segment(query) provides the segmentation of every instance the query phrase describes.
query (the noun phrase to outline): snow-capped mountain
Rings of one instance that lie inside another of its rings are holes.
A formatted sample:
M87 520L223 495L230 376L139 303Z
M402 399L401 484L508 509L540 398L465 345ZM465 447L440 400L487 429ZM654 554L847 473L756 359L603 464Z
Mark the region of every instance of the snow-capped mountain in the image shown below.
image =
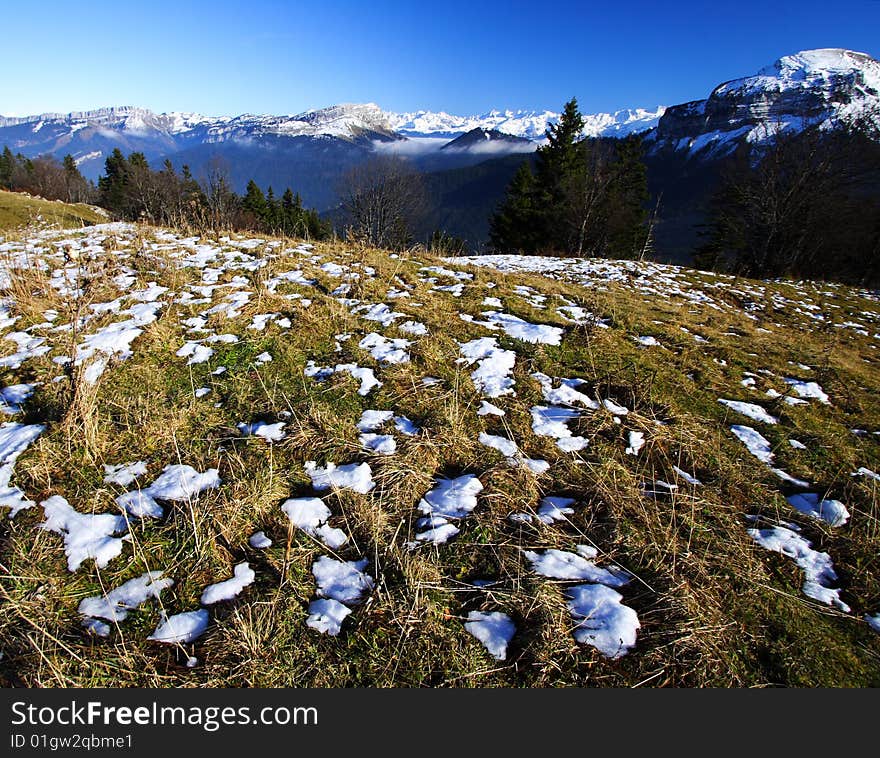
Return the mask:
M455 151L472 153L497 154L508 154L518 152L533 152L537 146L535 141L491 129L477 127L445 144L440 150L448 152Z
M59 157L70 152L90 174L100 169L104 159L114 147L142 151L151 159L198 145L215 145L228 142L244 144L268 140L274 144L280 139L313 138L332 139L367 145L375 143L430 138L451 141L477 129L537 142L543 140L546 128L557 120L559 114L549 111L492 111L478 116L457 116L442 112L397 113L385 111L373 103L361 104L343 104L292 115L261 115L245 114L233 117L216 117L177 112L158 114L146 109L126 106L63 114L49 113L26 117L0 118L0 144L30 156L50 153ZM662 107L652 111L640 109L587 115L584 136L618 136L653 128L664 111ZM522 146L518 145L511 151L523 152Z
M444 137L452 139L475 129L494 131L535 141L542 141L547 128L559 118L559 113L551 111L494 110L480 115L458 116L443 112L421 111L406 113L388 113L389 121L396 132L408 137ZM645 131L655 127L666 107L660 106L654 110L636 109L586 115L583 134L588 137L611 136L623 136L632 132Z
M753 144L764 144L779 131L798 131L814 125L830 129L850 119L862 117L871 118L880 127L880 63L867 54L843 49L831 48L804 51L783 57L755 75L726 82L715 88L708 98L667 108L652 136L659 145L708 157L717 157L730 152L743 140Z

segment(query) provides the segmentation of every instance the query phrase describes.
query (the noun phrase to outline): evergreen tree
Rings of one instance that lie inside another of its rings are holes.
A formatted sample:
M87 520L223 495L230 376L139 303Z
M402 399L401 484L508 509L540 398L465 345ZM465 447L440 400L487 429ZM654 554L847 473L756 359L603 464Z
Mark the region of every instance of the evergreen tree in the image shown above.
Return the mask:
M538 171L539 180L549 190L563 178L577 171L579 162L577 144L580 139L585 123L579 110L576 98L573 98L565 104L562 114L556 123L549 126L545 133L547 143L538 150Z
M518 250L528 253L551 251L561 254L633 257L641 252L645 238L645 206L647 199L647 181L640 139L636 137L623 140L581 139L584 122L574 98L565 105L559 120L546 130L547 143L537 150L534 173L524 163L509 186L506 197L490 221L490 244L496 250Z
M541 243L542 229L542 208L535 178L528 161L521 165L510 184L503 202L490 220L490 244L493 249L513 252L536 253Z
M275 234L278 231L280 218L280 207L275 197L273 188L270 185L267 190L266 197L266 211L263 220L263 226L265 230Z
M105 170L104 175L100 177L98 182L99 204L118 217L125 217L126 211L126 192L128 181L128 163L120 150L117 147L105 161Z
M16 164L15 158L12 153L9 147L5 145L2 155L0 155L0 188L8 189L12 189L12 184L13 176Z
M612 174L608 189L607 244L605 255L612 258L633 258L639 256L645 244L647 231L647 204L650 199L647 182L647 172L643 159L643 145L640 135L632 135L616 142L616 159L612 167Z
M264 222L267 212L267 208L266 199L262 191L252 178L248 183L246 189L246 193L242 201L242 210L252 217L251 226Z

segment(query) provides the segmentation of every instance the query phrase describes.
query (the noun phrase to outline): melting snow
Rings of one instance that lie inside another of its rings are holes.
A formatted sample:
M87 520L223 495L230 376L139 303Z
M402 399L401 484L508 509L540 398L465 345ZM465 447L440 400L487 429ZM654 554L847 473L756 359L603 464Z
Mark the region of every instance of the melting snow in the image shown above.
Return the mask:
M156 518L161 518L163 514L162 506L152 497L144 491L135 490L130 492L123 493L115 498L115 502L130 515L139 518L149 517Z
M283 421L272 424L268 424L263 422L255 422L253 423L239 423L237 426L243 436L255 436L260 437L270 442L279 441L285 438L286 435L283 429L285 425Z
M337 636L340 632L343 621L353 611L345 605L334 599L320 599L309 602L309 615L306 621L307 626L321 633Z
M88 620L101 618L117 623L125 620L131 610L135 609L151 598L159 598L161 591L173 585L173 579L162 577L163 571L150 571L128 581L104 595L89 597L82 600L78 607L78 612ZM106 624L96 625L89 624L89 628L102 636L109 634L109 628Z
M567 424L581 416L580 412L572 409L555 406L533 406L531 410L533 431L540 436L546 436L556 439L556 444L559 449L565 452L574 452L585 448L589 443L588 439L573 435Z
M416 542L430 542L436 544L443 544L460 531L448 521L468 517L477 505L477 495L483 490L483 486L477 477L471 474L466 474L453 479L441 478L437 480L434 488L425 494L417 509L426 516L418 520L416 526L424 530L416 534Z
M250 546L256 549L264 549L270 547L272 544L272 540L267 537L263 531L258 531L251 535L248 540Z
M343 465L338 467L330 461L324 468L318 467L316 461L306 461L305 466L306 473L311 477L313 487L317 490L340 489L347 488L362 494L366 494L375 486L369 464L365 463L358 464L354 463Z
M113 536L126 532L129 527L124 516L113 514L102 514L92 515L80 513L72 508L64 498L56 495L49 498L41 503L46 519L40 527L63 536L69 571L75 572L86 559L95 558L98 568L104 568L110 561L121 553L125 537Z
M829 585L838 579L829 554L813 550L809 541L791 529L781 526L776 526L771 528L748 530L749 535L765 549L780 553L792 559L805 573L805 580L802 589L805 595L825 604L834 606L845 612L849 612L851 608L839 598L840 589L832 589Z
M145 461L139 461L112 465L104 465L105 476L103 482L109 484L114 484L125 487L147 472L147 467Z
M228 579L208 586L203 592L200 599L201 605L210 605L218 602L230 600L237 596L243 589L254 581L255 573L246 561L234 566L234 576Z
M614 659L624 655L636 644L637 630L641 627L635 611L622 603L622 595L604 584L586 584L567 588L566 593L569 599L569 609L574 619L579 620L572 633L578 643L591 645L607 657Z
M488 311L481 314L487 317L488 323L502 328L508 336L530 343L553 345L560 345L564 330L560 327L538 324L533 324L511 314Z
M585 556L594 557L596 551L589 546L578 545L579 554L553 549L546 550L542 553L525 550L524 555L532 564L533 569L536 573L550 578L564 580L583 580L600 583L612 587L619 587L626 584L631 580L629 574L623 570L615 567L608 569L599 567Z
M207 630L210 619L208 611L204 609L176 614L161 621L153 633L147 639L167 644L182 644L192 642L200 636Z
M23 404L33 393L37 385L35 384L15 384L0 389L0 412L10 415L19 413Z
M481 416L490 415L504 416L505 412L496 406L484 400L483 400L480 407L477 411L477 414Z
M740 401L736 401L718 398L718 402L747 417L755 421L761 422L773 425L778 424L778 419L768 413L760 405Z
M645 444L645 436L643 432L637 431L630 431L628 434L628 446L625 452L630 455L637 456Z
M42 425L25 425L17 423L5 423L0 426L0 507L7 507L11 509L9 519L14 518L19 511L33 506L34 502L27 499L21 489L10 484L11 478L13 474L15 461L27 448L46 428Z
M750 453L756 457L759 461L769 464L773 461L773 455L770 442L763 437L760 433L748 426L735 425L731 427L731 432L746 446Z
M188 465L180 464L166 466L161 475L148 487L142 491L158 500L182 501L191 499L206 489L219 487L221 483L217 469L211 468L202 473Z
M786 498L789 504L798 511L804 514L824 521L834 527L839 527L846 523L850 515L844 504L837 500L820 499L819 495L815 493L802 493L790 496Z
M359 347L369 351L373 358L377 361L392 364L409 363L410 357L406 350L411 343L405 339L388 339L383 336L373 332L364 337L360 342Z
M510 376L514 368L516 353L512 351L501 349L494 338L482 338L465 343L460 343L461 352L463 357L461 361L468 365L477 362L477 369L470 374L476 390L488 398L493 398L514 393L512 389L516 381Z
M513 637L516 631L515 625L508 615L500 612L489 612L471 611L468 616L468 620L464 625L465 629L480 641L495 659L501 661L506 659L508 644Z
M287 499L280 508L288 517L293 525L301 529L308 534L320 540L328 547L333 550L338 549L349 540L342 530L330 527L326 523L331 515L330 510L321 499L313 497Z
M785 382L792 387L795 392L800 398L807 399L813 398L824 404L830 405L830 401L827 395L817 383L812 381L806 382L790 378L784 378Z
M312 570L317 586L317 593L319 597L332 599L344 604L350 605L359 603L365 594L369 593L373 588L374 584L373 578L364 571L370 561L366 559L349 562L340 561L326 556L321 556L313 565Z

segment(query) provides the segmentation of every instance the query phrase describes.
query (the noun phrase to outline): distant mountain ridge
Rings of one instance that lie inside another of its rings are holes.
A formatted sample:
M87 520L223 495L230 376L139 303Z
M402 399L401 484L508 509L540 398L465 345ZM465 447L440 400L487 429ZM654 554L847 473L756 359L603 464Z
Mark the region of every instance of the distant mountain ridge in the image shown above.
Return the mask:
M58 157L71 153L88 176L99 173L107 154L115 147L125 150L141 150L151 160L201 145L217 145L229 141L247 144L253 141L302 138L333 139L369 146L373 142L394 142L426 137L451 141L477 128L535 142L542 140L548 126L557 120L559 114L549 111L493 111L477 116L456 116L443 112L422 111L402 114L385 111L374 103L337 105L293 115L243 115L214 117L187 112L155 113L145 108L123 106L68 113L47 113L23 117L0 117L0 143L30 156L50 153ZM640 109L587 115L584 136L615 136L653 128L663 111L662 107L652 112Z

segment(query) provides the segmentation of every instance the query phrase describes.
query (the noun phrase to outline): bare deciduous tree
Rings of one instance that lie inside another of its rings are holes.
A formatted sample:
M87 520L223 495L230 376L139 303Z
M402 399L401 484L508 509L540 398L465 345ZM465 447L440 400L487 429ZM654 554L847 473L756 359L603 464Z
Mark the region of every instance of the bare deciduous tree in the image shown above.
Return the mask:
M401 249L411 242L413 225L425 208L425 193L421 176L405 159L388 156L380 156L358 165L351 169L343 178L340 190L349 236L371 246L392 249Z

